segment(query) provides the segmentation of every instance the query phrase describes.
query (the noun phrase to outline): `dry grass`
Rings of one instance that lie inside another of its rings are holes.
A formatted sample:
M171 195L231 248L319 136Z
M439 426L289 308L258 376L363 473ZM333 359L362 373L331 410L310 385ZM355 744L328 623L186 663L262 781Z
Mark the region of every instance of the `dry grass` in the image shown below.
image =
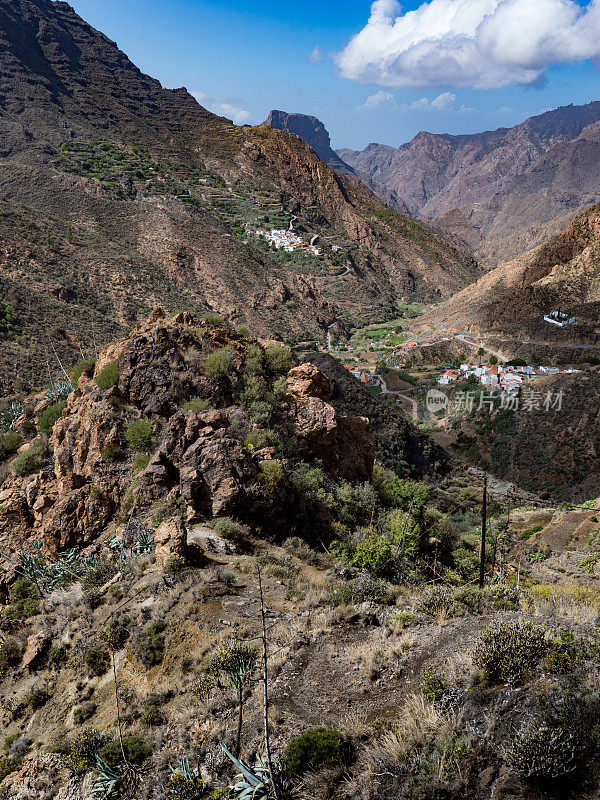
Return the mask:
M451 686L463 685L470 682L473 671L472 655L466 651L457 651L450 656L447 660L442 671L446 679Z
M591 587L573 584L555 585L540 584L529 587L528 598L536 614L559 617L576 622L586 622L593 623L600 612L600 591Z
M389 757L396 761L404 761L414 749L425 743L427 739L434 736L450 738L456 733L458 726L458 718L456 714L438 709L433 702L424 698L422 694L413 694L408 696L400 710L398 718L392 730L385 734L379 743L379 748Z
M344 717L338 728L342 733L355 740L359 740L367 737L372 731L366 711L357 709L350 712Z

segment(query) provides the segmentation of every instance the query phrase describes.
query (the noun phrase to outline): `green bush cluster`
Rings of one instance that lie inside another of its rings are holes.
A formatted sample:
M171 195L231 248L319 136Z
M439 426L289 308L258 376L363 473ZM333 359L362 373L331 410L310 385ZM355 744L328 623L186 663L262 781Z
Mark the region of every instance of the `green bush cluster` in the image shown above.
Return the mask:
M291 776L300 775L308 770L331 764L341 760L342 754L343 736L336 730L323 727L319 727L305 732L291 739L284 750L282 759L286 772Z
M124 438L129 448L139 452L148 451L151 447L153 438L152 423L149 419L138 418L130 421L126 424L124 432Z
M80 377L84 374L90 377L93 373L96 362L94 358L89 358L80 361L75 364L68 373L73 385L76 385Z
M144 723L149 726L157 726L163 724L165 718L161 708L165 701L164 697L153 693L146 698L142 706L141 718Z
M98 750L98 755L111 767L115 767L123 762L123 752L128 763L139 765L152 754L153 750L152 746L139 736L131 735L122 737L122 743L118 739L102 745Z
M41 439L38 438L33 441L28 449L16 456L11 465L11 469L14 474L21 477L41 469L46 453L46 449Z
M335 607L344 604L358 604L367 601L380 604L386 603L389 598L389 593L386 585L382 582L367 575L362 575L350 581L337 584L330 594L328 601L331 606Z
M521 728L513 741L507 760L514 771L526 778L541 780L549 780L563 777L575 771L579 765L582 755L582 746L580 733L567 725L550 726L547 722L535 728Z
M133 650L136 657L147 669L162 662L165 648L165 639L164 632L168 625L163 621L158 621L153 623L148 624L141 632L137 634L133 641Z
M9 604L4 612L5 616L15 619L25 620L38 614L41 595L36 585L30 580L26 578L19 578L13 585L9 591Z
M111 651L116 651L122 648L128 639L130 634L130 629L132 622L131 618L125 614L118 614L110 619L100 633L100 637L108 646Z
M444 677L431 668L428 668L425 672L422 679L422 685L421 690L423 695L428 699L435 701L441 700L449 687Z
M50 692L44 688L33 688L24 696L24 700L27 705L34 710L37 710L46 704L50 698Z
M109 653L103 648L99 646L95 646L88 649L84 654L84 662L93 675L102 676L108 671L111 661Z
M114 386L118 383L119 375L119 361L114 361L107 364L98 374L95 379L96 384L103 390L107 390Z
M94 728L85 728L74 737L67 742L62 757L62 762L69 770L75 774L82 774L96 766L96 756L100 748L107 742L106 737L101 734Z
M22 644L12 637L7 637L0 642L0 677L3 677L9 669L19 664L23 650Z
M4 434L0 434L0 461L3 461L15 454L23 442L21 435L15 431L10 431Z
M491 624L478 638L473 656L473 663L483 670L486 681L510 684L522 682L531 674L547 652L546 629L542 626L522 618L516 621L499 620Z
M210 403L206 398L196 397L184 403L181 407L183 411L188 411L196 413L201 413L207 411L210 407Z
M218 349L209 354L205 361L203 369L206 376L214 380L221 380L232 372L236 355L235 351L231 348L226 347Z
M66 406L66 402L61 401L51 405L43 411L38 420L38 429L39 433L46 436L50 436L57 420L61 417L62 413Z
M76 725L82 725L94 715L97 709L97 704L92 701L85 701L73 711L73 719Z

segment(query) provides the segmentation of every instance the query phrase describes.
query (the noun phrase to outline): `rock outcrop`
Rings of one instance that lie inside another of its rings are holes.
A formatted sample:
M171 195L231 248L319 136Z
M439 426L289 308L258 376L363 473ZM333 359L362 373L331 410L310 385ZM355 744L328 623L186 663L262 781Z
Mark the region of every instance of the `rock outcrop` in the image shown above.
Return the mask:
M51 555L72 547L92 548L118 533L130 519L152 520L158 512L163 519L157 531L158 556L163 562L172 554L193 558L185 535L186 526L221 516L232 516L251 525L258 521L265 530L285 518L294 502L294 488L289 476L294 467L282 443L293 442L294 457L318 464L333 481L371 479L374 459L374 438L367 419L340 415L330 401L334 390L331 381L311 363L288 368L293 359L289 350L283 360L287 391L270 389L277 375L268 364L268 347L286 353L282 345L264 343L267 349L225 327L197 326L188 314L169 320L160 309L154 312L146 323L135 328L129 337L106 347L99 355L94 378L82 374L48 440L52 465L27 476L6 477L0 496L0 540L3 549L15 553L26 539L40 539ZM136 446L148 452L139 471L127 437L128 428L141 422L147 438ZM216 351L225 354L225 367L216 375L203 368L209 355ZM118 366L113 385L101 389L96 380L109 364ZM250 386L257 393L255 402L246 398ZM257 408L266 418L258 422Z

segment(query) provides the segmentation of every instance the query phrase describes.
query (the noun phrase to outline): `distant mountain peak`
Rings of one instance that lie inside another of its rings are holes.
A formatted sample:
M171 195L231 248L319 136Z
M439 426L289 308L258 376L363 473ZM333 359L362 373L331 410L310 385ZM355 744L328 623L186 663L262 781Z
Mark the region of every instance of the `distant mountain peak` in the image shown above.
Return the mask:
M323 161L340 173L346 175L355 175L353 168L346 164L331 147L330 135L323 122L314 116L298 113L290 113L279 110L272 110L264 124L269 126L298 136L310 146L319 157Z

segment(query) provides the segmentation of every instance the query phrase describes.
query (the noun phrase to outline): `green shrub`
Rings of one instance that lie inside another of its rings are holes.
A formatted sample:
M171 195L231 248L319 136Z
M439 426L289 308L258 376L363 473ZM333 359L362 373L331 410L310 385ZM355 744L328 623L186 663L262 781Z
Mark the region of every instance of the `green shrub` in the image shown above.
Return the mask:
M186 566L186 561L184 557L176 553L172 553L167 558L164 566L164 570L167 574L174 575L180 573Z
M419 605L419 609L428 616L437 617L443 614L449 614L452 606L453 598L453 593L449 587L441 585L434 585L425 589L420 599Z
M68 649L67 645L61 642L57 642L52 644L48 651L48 664L52 667L56 668L65 663L67 656Z
M138 451L146 451L151 448L153 437L152 426L152 422L147 419L140 418L129 421L125 427L124 438L129 448Z
M237 576L233 571L229 570L222 570L219 574L219 581L227 586L231 587L236 585L237 581Z
M285 472L282 464L278 461L264 461L259 464L260 472L260 479L270 493L274 494L285 478Z
M375 575L383 574L387 570L391 563L393 557L392 546L389 539L374 532L369 532L362 537L358 542L354 553L350 559L350 565L369 572Z
M97 709L97 704L91 701L87 701L73 711L73 718L76 725L81 725L92 717L95 713Z
M0 757L0 783L9 775L19 769L22 763L21 759L9 757ZM6 797L8 798L8 794Z
M200 397L196 397L183 404L181 407L183 411L188 411L196 413L201 413L207 411L210 407L210 402L206 399Z
M134 638L133 645L133 651L140 662L147 668L151 667L162 662L165 646L165 637L163 633L167 626L164 621L159 621L148 625Z
M122 737L122 749L120 740L116 740L103 745L98 751L98 755L111 767L115 767L123 762L123 750L126 759L129 763L140 764L152 754L153 750L152 746L138 736L133 735Z
M88 649L84 655L84 662L93 675L102 676L108 671L111 661L109 653L104 648L97 646L95 646Z
M119 361L114 361L107 364L98 374L95 379L96 384L103 390L107 390L118 383L119 373Z
M220 536L236 544L242 545L246 543L247 535L246 530L239 524L227 517L217 517L212 520L212 526L215 532Z
M289 348L283 345L271 344L266 347L264 351L264 359L269 370L273 375L277 376L286 374L296 365L297 359Z
M284 751L282 760L287 773L292 776L299 775L308 770L335 763L341 759L342 751L343 737L337 730L320 727L305 732L291 739Z
M547 653L545 657L544 664L547 671L553 674L564 674L573 672L578 667L585 663L592 655L590 648L584 640L574 635L568 630L564 629L554 636L550 638L547 644Z
M5 615L13 619L19 619L24 620L39 614L40 592L34 583L26 578L19 578L11 588L9 592L9 604L5 610Z
M163 724L165 720L161 707L165 701L163 696L154 694L147 697L142 706L142 721L149 726L157 726Z
M247 338L251 337L251 332L250 327L244 324L240 324L235 327L235 332L240 336Z
M14 474L21 477L40 470L43 463L44 456L46 451L41 439L37 438L32 443L28 449L16 456L11 465L11 469Z
M96 766L96 756L100 749L106 742L106 738L94 728L85 728L73 738L67 742L62 759L63 764L75 774L82 774Z
M93 562L91 566L87 569L82 579L82 587L86 592L102 586L110 580L119 570L116 562L104 556Z
M10 735L5 738L3 750L6 752L9 751L13 743L21 737L21 733L17 732Z
M23 442L21 435L15 431L10 431L0 436L0 462L15 454Z
M230 348L221 348L209 354L204 363L204 372L206 376L214 380L219 380L225 378L232 371L235 357L235 351Z
M269 446L277 444L278 440L276 434L271 430L262 431L262 430L253 429L249 431L244 438L243 445L252 452L255 452Z
M547 654L546 629L522 618L514 622L500 620L493 623L479 636L473 655L473 663L482 669L487 682L496 681L509 684L521 682L533 671L541 659Z
M422 483L401 479L388 469L376 464L374 468L373 479L373 484L382 502L388 506L398 508L411 513L415 517L419 515L425 506L430 494L429 487Z
M130 635L130 629L132 622L131 618L125 614L119 614L111 618L100 633L100 637L108 646L112 651L116 651L120 649L124 646Z
M19 664L23 650L22 646L15 638L8 637L0 641L0 678L4 676L10 668Z
M576 770L581 760L582 754L581 736L579 732L566 725L552 726L545 723L534 729L523 728L517 734L512 744L508 759L510 765L514 771L526 778L541 780L556 779L570 774Z
M148 466L151 460L152 456L149 454L142 453L135 456L133 461L134 469L138 472L143 472Z
M344 604L361 603L367 601L381 604L388 601L389 595L386 585L380 581L373 578L367 575L361 575L351 581L337 584L331 592L328 601L331 606L335 607Z
M95 365L95 358L87 358L89 359L82 360L76 363L72 369L68 373L73 385L76 385L80 377L84 374L88 376L92 376Z
M62 413L66 406L66 402L62 401L53 404L44 410L40 416L38 422L38 429L41 435L50 436L52 432L55 422L61 417Z
M25 703L34 710L41 708L50 699L50 695L49 691L43 688L32 688L24 697Z
M207 327L214 328L218 328L226 326L227 324L225 320L222 316L214 312L210 312L205 314L202 320Z
M428 668L423 675L422 684L422 694L428 699L435 701L440 701L449 687L443 676L436 672L432 668Z

